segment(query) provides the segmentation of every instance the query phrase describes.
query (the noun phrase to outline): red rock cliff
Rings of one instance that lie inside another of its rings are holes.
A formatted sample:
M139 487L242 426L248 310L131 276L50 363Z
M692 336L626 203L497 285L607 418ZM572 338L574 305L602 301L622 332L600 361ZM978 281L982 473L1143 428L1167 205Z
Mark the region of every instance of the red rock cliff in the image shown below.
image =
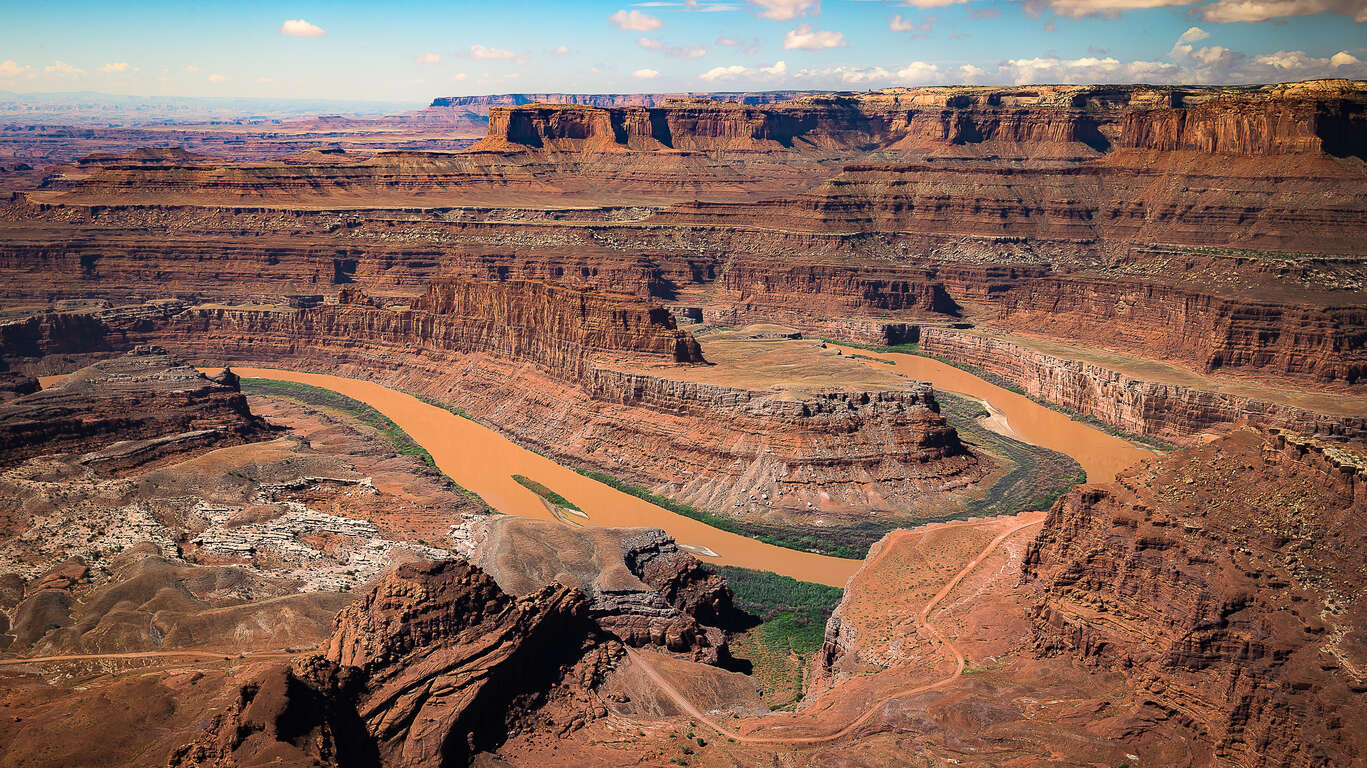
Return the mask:
M1367 453L1360 447L1332 446L1296 437L1247 429L1132 470L1111 487L1082 487L1055 504L1024 563L1023 579L1040 590L1032 621L1032 641L1039 654L1068 654L1085 664L1118 671L1129 679L1141 712L1180 723L1214 751L1213 765L1266 766L1354 766L1367 757L1367 696L1367 652L1358 640L1367 622L1360 554L1367 543Z

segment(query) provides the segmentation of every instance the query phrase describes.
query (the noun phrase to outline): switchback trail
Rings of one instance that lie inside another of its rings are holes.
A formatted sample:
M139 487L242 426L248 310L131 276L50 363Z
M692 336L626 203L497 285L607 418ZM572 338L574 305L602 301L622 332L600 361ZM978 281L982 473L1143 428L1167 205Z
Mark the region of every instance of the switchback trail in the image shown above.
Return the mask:
M930 614L958 585L1005 541L1021 530L1041 523L1045 517L1041 512L1019 516L1023 520L997 536L935 594L922 608L914 620L918 629L926 631L935 637L955 666L954 670L949 676L934 682L898 690L880 697L851 722L833 733L816 736L790 737L767 737L737 733L716 722L702 713L652 666L648 660L632 648L627 648L628 655L667 696L692 717L728 738L747 743L778 743L795 744L828 742L844 737L871 718L890 701L900 698L946 687L959 679L963 674L966 664L965 655L929 621ZM893 550L888 546L865 566L873 567ZM970 524L988 524L995 521L988 520Z

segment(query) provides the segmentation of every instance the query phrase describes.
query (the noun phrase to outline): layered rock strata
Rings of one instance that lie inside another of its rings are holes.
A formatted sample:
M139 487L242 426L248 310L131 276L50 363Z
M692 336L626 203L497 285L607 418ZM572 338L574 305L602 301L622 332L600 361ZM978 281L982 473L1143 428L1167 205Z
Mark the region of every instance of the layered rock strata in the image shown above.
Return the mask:
M141 346L128 354L82 369L51 388L31 393L0 406L0 465L15 464L31 456L68 451L84 451L94 446L110 446L104 453L90 458L108 468L144 463L167 452L193 447L228 445L258 438L268 432L264 422L252 415L235 381L213 381L156 347Z
M561 585L548 586L519 600L508 596L481 570L457 560L403 564L385 577L364 599L340 612L325 655L270 669L242 688L237 702L218 718L200 739L177 752L171 763L177 766L218 766L256 764L277 760L318 765L444 766L468 764L475 752L495 747L517 727L571 730L604 711L590 695L621 649L597 636L587 617L587 603L581 591Z
M1367 621L1360 565L1367 500L1367 453L1360 447L1328 444L1290 434L1243 429L1214 442L1133 469L1110 487L1085 487L1068 494L1053 507L1023 566L1023 580L1039 594L1032 616L1031 641L1038 654L1069 656L1088 666L1121 672L1155 717L1182 724L1198 741L1213 745L1215 764L1254 766L1320 766L1357 764L1367 755L1367 741L1357 724L1367 719L1367 654L1357 639Z
M1000 376L1032 397L1056 404L1136 434L1151 436L1181 444L1192 443L1208 430L1248 420L1302 432L1360 437L1367 434L1367 417L1323 414L1306 409L1232 394L1143 380L1093 363L1066 359L1036 351L1004 339L981 334L941 328L921 328L918 350Z

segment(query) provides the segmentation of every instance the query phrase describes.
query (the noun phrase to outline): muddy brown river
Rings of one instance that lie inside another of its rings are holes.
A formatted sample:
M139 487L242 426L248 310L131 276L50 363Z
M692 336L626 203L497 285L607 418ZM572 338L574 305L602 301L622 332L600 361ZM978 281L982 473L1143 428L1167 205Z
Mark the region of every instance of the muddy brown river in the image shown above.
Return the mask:
M334 376L277 369L233 366L238 375L296 382L329 389L367 404L387 416L431 454L438 467L460 485L478 494L491 506L502 513L555 520L539 496L512 480L514 473L531 477L561 494L588 513L588 524L607 526L650 526L664 529L682 544L711 551L700 553L705 561L770 571L798 579L842 587L862 561L819 555L771 545L678 515L595 481L518 445L489 428L379 384ZM938 361L909 355L879 355L893 362L899 371L939 387L990 402L1020 439L1071 455L1081 463L1092 481L1110 479L1116 471L1149 454L1130 444Z
M909 354L872 352L860 349L837 347L845 353L876 357L891 362L895 370L915 380L930 382L936 389L965 395L986 402L1005 420L1008 434L1020 440L1068 455L1078 461L1090 482L1110 482L1119 471L1155 454L1127 441L1041 405L1027 397L992 384L968 372L931 358Z

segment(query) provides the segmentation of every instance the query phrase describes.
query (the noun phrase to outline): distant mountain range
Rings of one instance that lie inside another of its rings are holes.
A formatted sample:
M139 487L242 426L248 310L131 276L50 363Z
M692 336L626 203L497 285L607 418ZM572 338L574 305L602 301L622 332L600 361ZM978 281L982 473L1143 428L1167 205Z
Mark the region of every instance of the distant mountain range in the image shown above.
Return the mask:
M123 126L175 123L237 122L327 114L355 116L380 115L421 109L420 102L266 98L130 96L89 91L21 93L0 91L0 123Z

